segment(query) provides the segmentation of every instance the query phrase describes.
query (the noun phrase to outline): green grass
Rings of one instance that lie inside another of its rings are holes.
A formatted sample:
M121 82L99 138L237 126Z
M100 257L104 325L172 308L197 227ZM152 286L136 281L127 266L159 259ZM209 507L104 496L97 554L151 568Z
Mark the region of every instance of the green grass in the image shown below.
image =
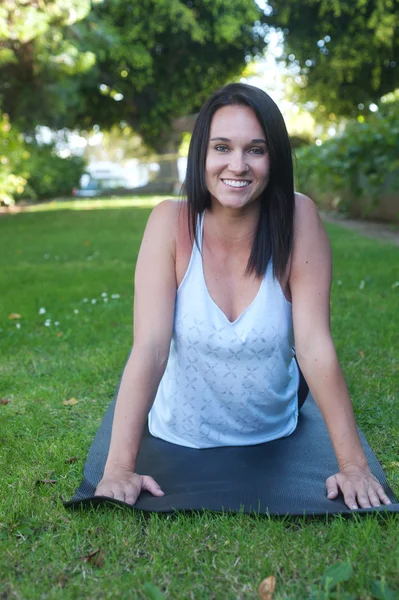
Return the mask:
M276 576L275 599L333 598L321 595L322 576L328 566L348 561L354 569L348 581L337 585L335 598L397 598L399 593L399 517L394 515L311 520L208 513L161 515L136 513L126 509L68 512L63 508L62 499L69 499L80 482L86 453L113 394L131 345L134 266L143 229L154 200L123 199L123 205L112 200L49 203L16 215L0 217L1 302L0 307L0 397L10 401L0 407L0 599L71 599L158 598L160 591L169 599L254 599L263 577ZM386 472L395 493L399 495L398 313L399 281L398 249L390 244L367 239L336 226L328 226L335 264L332 298L332 331L353 399L357 419ZM387 583L393 593L372 591L372 581ZM97 563L83 558L101 548ZM73 397L79 402L66 407L62 402ZM22 315L20 319L9 319L12 312Z

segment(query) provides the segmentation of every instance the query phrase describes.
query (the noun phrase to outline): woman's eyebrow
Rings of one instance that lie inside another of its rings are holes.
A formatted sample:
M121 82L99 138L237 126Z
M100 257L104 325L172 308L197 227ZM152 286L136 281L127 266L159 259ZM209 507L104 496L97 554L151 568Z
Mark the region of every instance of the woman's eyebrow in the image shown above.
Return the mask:
M223 137L214 137L216 138L211 138L210 141L218 141L231 142L231 139ZM263 139L259 138L255 138L250 141L250 143L261 143L266 144L266 141Z

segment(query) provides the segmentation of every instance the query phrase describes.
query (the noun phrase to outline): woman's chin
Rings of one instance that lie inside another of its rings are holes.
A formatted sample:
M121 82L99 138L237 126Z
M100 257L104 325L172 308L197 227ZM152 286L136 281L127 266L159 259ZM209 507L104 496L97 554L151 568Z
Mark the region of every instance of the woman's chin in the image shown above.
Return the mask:
M214 197L215 201L224 208L229 209L241 209L245 208L250 205L254 203L254 198L242 195L241 198L238 194L234 197L231 195L226 196L225 194L217 196L219 197Z

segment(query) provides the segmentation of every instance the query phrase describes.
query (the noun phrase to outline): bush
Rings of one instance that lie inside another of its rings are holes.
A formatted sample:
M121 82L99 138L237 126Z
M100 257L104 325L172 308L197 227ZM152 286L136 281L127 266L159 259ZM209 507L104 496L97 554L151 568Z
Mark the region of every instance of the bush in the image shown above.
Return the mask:
M378 204L383 195L399 189L399 100L381 105L380 111L372 115L362 122L352 122L348 124L343 134L325 142L320 146L314 145L300 148L297 152L297 163L296 178L298 189L321 200L323 204L350 213L359 205L359 199L363 199L362 216L367 216Z
M14 203L14 195L23 193L26 181L22 175L15 172L15 163L22 157L27 156L22 136L10 123L7 115L0 112L0 204L10 205Z
M60 196L71 195L73 187L79 187L79 181L85 170L86 164L83 158L74 156L62 158L57 155L52 144L40 145L35 143L25 144L29 155L22 159L17 166L17 170L26 178L27 183L22 193L18 194L18 198L45 199Z
M71 194L73 187L78 187L80 179L85 170L85 160L79 157L60 158L56 153L53 144L45 145L40 145L35 142L28 143L15 126L11 124L7 115L0 112L0 205L11 205L23 198L37 200Z

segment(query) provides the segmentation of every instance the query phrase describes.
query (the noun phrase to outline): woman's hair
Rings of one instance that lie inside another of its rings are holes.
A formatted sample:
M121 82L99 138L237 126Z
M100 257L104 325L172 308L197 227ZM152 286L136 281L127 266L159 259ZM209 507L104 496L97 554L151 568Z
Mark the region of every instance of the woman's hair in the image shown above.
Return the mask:
M269 182L261 195L261 211L247 267L247 273L254 272L260 277L264 274L271 258L274 276L283 276L289 259L293 244L294 190L292 154L289 138L283 117L278 107L268 94L256 87L240 83L233 83L227 85L214 93L203 106L198 115L193 132L189 148L186 177L182 189L187 198L189 229L191 237L198 244L196 236L196 226L198 215L211 206L211 197L206 185L205 169L211 122L216 110L229 105L247 106L252 108L265 134L270 164Z

